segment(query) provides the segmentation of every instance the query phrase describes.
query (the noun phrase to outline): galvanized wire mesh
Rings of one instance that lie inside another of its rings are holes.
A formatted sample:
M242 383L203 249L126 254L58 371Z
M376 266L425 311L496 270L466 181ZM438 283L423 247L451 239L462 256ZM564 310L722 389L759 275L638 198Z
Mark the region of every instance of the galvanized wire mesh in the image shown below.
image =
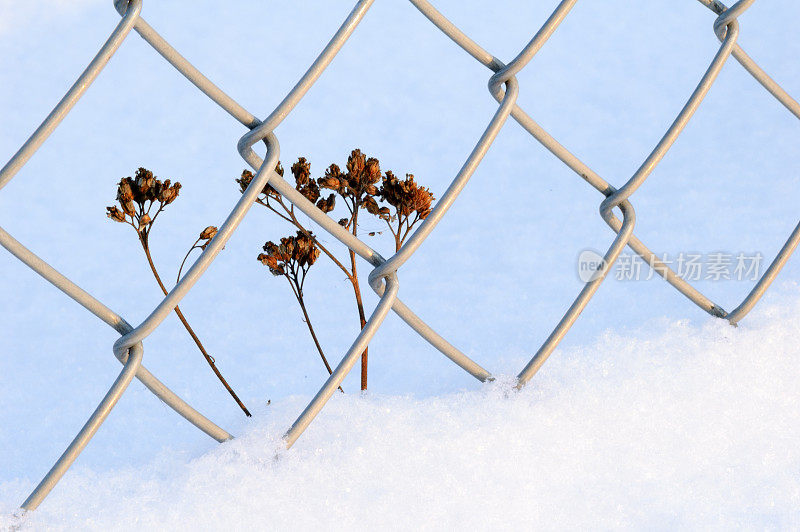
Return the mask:
M452 361L481 381L490 380L492 375L438 334L398 299L399 269L407 262L451 207L510 116L574 172L603 195L599 214L616 234L598 271L586 284L538 351L518 375L518 387L524 386L541 367L586 306L625 247L629 246L657 273L704 311L735 324L743 319L764 294L800 241L800 223L746 298L729 313L680 277L634 235L635 213L630 200L672 146L698 108L730 55L734 57L754 78L796 117L800 118L800 106L738 46L739 18L756 0L740 0L729 9L717 0L697 0L718 15L712 27L722 44L694 92L658 144L633 175L616 189L555 139L516 103L520 88L516 76L529 63L569 13L578 0L563 0L523 50L506 65L471 39L425 0L409 0L424 16L465 51L492 71L487 88L500 105L453 181L428 216L396 254L387 259L333 221L274 171L280 152L274 130L298 104L352 34L375 0L360 0L308 70L269 116L261 121L218 88L141 18L142 0L115 0L114 4L122 18L94 59L46 119L0 172L0 189L8 183L62 121L133 29L184 76L248 130L238 142L239 153L257 173L215 237L184 276L143 322L135 327L56 270L0 228L0 244L28 266L121 334L112 351L124 367L102 401L60 459L22 505L23 509L34 510L56 484L101 425L134 377L194 425L221 443L233 437L190 406L157 379L142 364L144 340L164 321L218 255L267 182L330 234L373 266L368 282L381 299L366 324L327 381L285 435L286 447L290 447L315 417L357 361L390 310ZM252 148L260 141L266 145L266 154L262 159Z

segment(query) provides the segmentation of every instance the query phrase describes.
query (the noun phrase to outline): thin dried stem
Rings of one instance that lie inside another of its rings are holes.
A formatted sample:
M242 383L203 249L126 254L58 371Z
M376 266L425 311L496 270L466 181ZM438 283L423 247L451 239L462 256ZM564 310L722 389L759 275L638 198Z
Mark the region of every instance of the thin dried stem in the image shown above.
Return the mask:
M180 281L183 268L189 256L193 250L202 247L197 245L201 240L199 237L195 242L190 248L183 259L179 268L176 280L176 284Z
M186 319L179 307L177 305L174 310L179 319L189 334L217 377L247 417L251 417L251 414L228 383L216 366L214 358L207 352L202 343ZM149 266L160 288L166 297L168 291L162 281L153 261L149 246L147 233L140 233L140 242L146 255Z
M302 311L304 318L304 322L306 323L315 345L329 375L333 372L331 367L325 355L316 335L304 302L302 287L296 287L295 284L290 277L286 275L293 293L295 296ZM338 388L340 392L344 393L344 391L340 385Z

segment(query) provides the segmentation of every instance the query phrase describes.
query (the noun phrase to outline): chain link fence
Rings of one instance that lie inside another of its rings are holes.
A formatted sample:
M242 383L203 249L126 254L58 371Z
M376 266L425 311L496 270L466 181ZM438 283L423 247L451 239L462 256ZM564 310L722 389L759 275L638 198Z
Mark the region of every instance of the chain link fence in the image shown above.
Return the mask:
M499 106L462 167L427 218L394 256L386 259L317 208L274 171L281 150L274 129L290 114L344 45L375 0L360 0L307 71L269 116L261 121L222 91L167 42L141 17L142 0L115 0L114 5L122 18L91 63L34 133L0 171L0 188L6 185L42 145L93 82L133 29L203 93L249 130L237 141L240 154L257 173L222 225L218 233L180 281L141 324L134 326L56 270L0 227L0 245L120 334L113 346L113 353L124 367L78 435L21 507L33 511L55 486L109 414L134 377L138 378L150 391L202 431L221 443L233 437L181 399L142 365L144 341L174 309L217 256L267 183L334 237L373 266L368 282L380 298L368 321L329 378L283 438L289 448L313 420L360 357L388 313L392 311L444 355L480 381L492 380L492 375L433 330L398 298L398 273L449 210L510 117L604 197L599 208L601 217L616 234L598 267L538 351L518 375L517 387L523 387L538 371L585 308L626 245L641 257L653 270L700 308L735 325L756 305L800 242L800 223L748 295L732 310L728 312L679 276L633 234L636 218L631 198L664 157L704 99L727 60L732 56L795 117L800 118L800 106L736 44L740 29L738 19L756 0L740 0L729 8L716 0L697 0L717 16L712 26L721 44L706 72L664 136L630 179L617 189L564 147L516 103L520 88L516 76L529 63L574 7L578 0L563 0L523 50L507 64L486 51L425 0L409 0L438 29L492 72L487 87ZM252 148L261 141L267 150L263 158Z

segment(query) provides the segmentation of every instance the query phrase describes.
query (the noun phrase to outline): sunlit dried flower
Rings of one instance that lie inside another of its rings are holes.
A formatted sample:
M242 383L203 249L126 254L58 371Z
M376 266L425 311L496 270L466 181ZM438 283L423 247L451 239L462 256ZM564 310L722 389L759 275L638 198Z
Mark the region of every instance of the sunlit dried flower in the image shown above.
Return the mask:
M320 195L320 190L316 182L316 181L311 180L305 185L298 184L296 188L306 199L313 203L314 203L319 199Z
M310 180L310 164L304 157L300 157L291 167L291 171L298 185L306 185Z
M331 194L326 198L322 198L317 202L316 206L325 213L331 212L335 207L335 194Z
M151 197L148 197L148 193L155 183L155 178L152 172L144 168L139 168L136 172L136 184L139 191L144 197L151 199Z
M209 240L213 238L218 233L218 228L214 226L208 226L200 233L199 240Z
M268 267L274 276L287 275L293 280L297 280L302 287L302 279L310 266L314 264L319 256L320 252L316 245L315 239L299 230L296 235L281 238L279 245L269 240L263 247L264 253L258 255L258 260Z
M343 176L339 167L332 163L326 170L324 177L320 178L318 181L318 185L323 188L335 191L339 191L341 189L343 182Z
M381 172L379 162L376 158L369 158L366 163L362 179L365 183L373 184L378 182L381 178Z
M151 171L140 167L135 173L135 177L126 177L121 179L117 186L117 192L116 199L119 206L107 207L107 216L115 221L127 223L133 226L145 239L150 228L160 212L177 198L181 187L180 183L171 184L169 179L162 181L155 177ZM152 206L157 204L156 210L152 213Z
M124 223L126 220L125 215L120 209L115 206L107 207L107 217L115 221Z
M240 190L243 194L254 178L254 175L250 170L243 170L240 178L235 180L240 186ZM279 196L278 192L270 185L266 183L261 192L265 197L260 199L263 201L267 201L270 197L274 198L278 198ZM284 170L279 160L276 165L275 172L283 178Z
M364 206L369 213L375 215L379 214L379 207L375 199L371 197L366 197L363 201Z
M420 186L416 183L412 174L407 174L405 180L398 179L391 171L387 171L383 179L380 191L380 198L394 207L400 216L407 217L417 212L420 219L426 218L430 212L432 203L434 198L429 189Z
M171 204L177 197L181 188L181 184L177 182L174 185L170 186L170 180L168 179L163 182L163 186L159 186L160 192L157 198L164 206Z
M364 169L366 162L366 156L358 149L354 149L348 159L346 166L348 173L355 178L359 178Z
M133 194L131 186L131 178L123 178L120 182L118 186L118 190L116 199L121 202L129 201L133 200Z

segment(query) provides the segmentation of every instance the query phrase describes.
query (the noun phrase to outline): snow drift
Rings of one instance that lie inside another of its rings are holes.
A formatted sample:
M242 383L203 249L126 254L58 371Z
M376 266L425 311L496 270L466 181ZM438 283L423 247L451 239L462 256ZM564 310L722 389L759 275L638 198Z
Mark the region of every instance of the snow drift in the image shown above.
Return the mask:
M291 451L279 451L279 438L308 397L284 398L262 409L235 440L200 456L165 451L147 467L94 472L77 464L37 512L21 520L11 516L11 501L21 500L33 484L30 479L0 484L5 526L17 522L24 528L137 529L238 529L264 527L283 529L493 529L535 525L547 528L666 528L795 527L800 525L800 388L799 297L794 294L789 301L759 309L746 324L736 329L717 319L698 327L683 321L659 321L639 331L607 332L590 345L560 351L524 392L513 392L510 379L502 379L481 389L422 399L406 396L337 396Z

